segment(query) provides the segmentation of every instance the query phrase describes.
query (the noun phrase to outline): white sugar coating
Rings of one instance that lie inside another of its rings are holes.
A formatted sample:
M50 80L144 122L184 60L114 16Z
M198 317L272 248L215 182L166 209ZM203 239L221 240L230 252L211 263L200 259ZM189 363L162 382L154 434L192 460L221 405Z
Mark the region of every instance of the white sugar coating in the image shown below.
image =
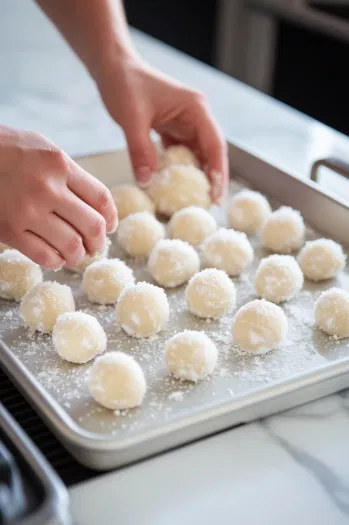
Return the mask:
M92 256L85 256L82 262L77 266L69 269L71 271L83 274L86 269L89 266L95 262L105 258L109 256L108 255L111 243L110 239L107 236L105 240L105 245L103 250L99 252Z
M183 240L194 246L200 245L205 239L217 229L217 223L213 216L206 210L197 206L189 206L189 207L178 210L171 218L168 224L168 233L170 238Z
M124 262L115 258L113 259L105 259L97 261L89 266L84 273L82 283L83 289L89 300L94 303L103 304L111 304L115 303L126 286L134 284L135 280L132 269L127 266Z
M304 242L305 231L305 227L303 219L299 211L286 206L282 206L277 210L271 213L262 226L261 235L261 241L264 248L277 253L283 253L287 254L300 249Z
M215 345L205 333L191 330L186 330L175 335L165 342L165 361L168 369L171 374L178 379L187 380L195 382L203 379L212 374L217 362L218 352Z
M33 330L45 333L51 332L58 317L63 313L75 311L75 305L73 295L69 286L53 281L46 281L37 285L28 292L23 298L20 305L20 316L25 326Z
M202 246L203 256L205 265L209 267L214 267L224 271L231 276L238 276L252 263L254 255L253 249L245 233L225 228L219 228L216 232L210 235L204 242Z
M117 239L121 247L131 256L148 256L158 241L159 241L165 237L165 228L153 215L148 212L138 212L130 215L121 220L117 232Z
M184 241L177 239L164 239L157 244L151 253L148 262L148 269L151 275L158 284L164 287L173 288L181 285L189 280L193 275L199 271L200 267L200 260L198 255L194 248Z
M66 313L59 316L53 328L52 335L52 339L54 347L61 358L72 363L85 363L93 359L98 355L104 352L107 346L107 338L103 328L94 316L79 311Z
M339 288L332 288L321 293L315 304L314 310L315 320L317 325L321 330L330 335L336 336L341 338L345 337L349 337L349 293Z
M160 163L161 169L166 168L173 164L188 165L199 167L199 162L195 155L190 149L183 145L173 145L163 150L160 154Z
M88 381L89 390L93 398L102 406L111 410L117 410L130 409L141 405L143 401L146 391L146 380L142 369L132 356L118 351L109 352L97 358L93 364Z
M235 307L236 301L236 295L235 286L226 273L221 270L213 268L203 270L192 277L187 286L185 293L188 309L194 314L203 318L218 318L229 312Z
M267 199L259 192L248 190L243 190L232 197L228 209L228 221L229 227L246 233L247 234L253 234L257 232L271 212L271 208Z
M210 185L204 172L197 167L174 164L159 172L150 190L150 194L154 201L158 212L170 217L177 211L183 208L193 205L205 208L209 207L211 203L209 194L210 192Z
M303 274L295 258L289 255L280 255L274 254L261 261L257 269L255 279L255 288L258 295L263 298L275 303L280 303L291 299L301 290L304 282Z
M149 283L144 282L140 282L124 289L120 297L116 307L116 320L129 335L140 338L153 336L159 332L164 326L168 320L169 316L169 304L164 290Z
M41 268L35 263L15 249L5 249L0 255L0 297L7 299L19 301L26 293L43 280Z
M342 246L334 241L329 239L323 238L307 242L298 255L298 261L306 278L316 282L328 279L334 278L338 273L344 269L346 262L346 256L343 251Z
M121 184L111 189L111 193L117 209L119 220L121 220L131 214L146 211L153 214L155 213L155 205L145 192L133 184L125 183L127 184Z
M5 250L9 249L9 246L5 244L0 242L0 254L4 252Z
M264 354L278 347L286 339L288 328L288 324L287 319L282 309L276 305L263 299L259 300L257 299L246 304L240 308L233 319L232 332L234 344L238 345L242 351L254 354Z

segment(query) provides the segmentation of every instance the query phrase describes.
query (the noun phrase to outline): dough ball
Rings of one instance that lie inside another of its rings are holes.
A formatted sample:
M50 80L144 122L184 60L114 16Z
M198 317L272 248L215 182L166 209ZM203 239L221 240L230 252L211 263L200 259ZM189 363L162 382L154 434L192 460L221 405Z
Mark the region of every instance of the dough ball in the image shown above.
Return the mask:
M71 271L79 273L84 273L84 272L88 266L89 266L95 262L103 259L107 257L108 257L109 250L111 243L110 239L106 237L104 249L100 252L99 252L92 256L85 256L85 257L81 263L77 266L69 269Z
M88 383L90 392L93 398L101 405L108 409L115 410L130 409L141 405L143 401L146 391L146 381L142 369L132 356L118 351L109 352L99 357L94 361L90 374Z
M213 268L209 268L203 270L192 277L186 289L185 293L188 309L194 314L203 318L218 318L229 312L235 307L236 301L236 293L234 284L224 271Z
M212 373L216 365L218 354L216 346L205 333L196 331L186 330L171 337L165 344L165 359L169 372L179 379L196 382L205 378Z
M271 212L271 208L267 199L259 192L247 190L243 190L235 195L230 202L228 210L228 221L229 227L246 233L247 234L255 234L261 227L264 222Z
M131 214L146 211L152 214L155 212L155 206L151 199L148 196L148 195L135 185L131 184L122 184L113 188L111 191L118 213L119 221Z
M316 324L320 329L330 335L336 336L341 338L345 337L349 337L349 293L339 288L332 288L320 294L316 302L314 311Z
M333 278L342 270L344 269L346 262L346 257L340 244L337 243L332 240L324 238L307 242L298 255L298 261L306 278L315 282Z
M126 286L133 284L135 281L133 271L122 261L118 259L105 259L95 262L88 267L84 274L82 283L84 291L90 301L94 303L103 304L111 304L115 303Z
M295 258L288 255L279 255L275 254L266 258L261 261L257 270L255 280L255 288L258 295L263 298L275 303L280 303L291 299L300 291L303 285L303 274Z
M202 245L204 262L207 267L214 267L224 271L231 276L239 276L253 260L254 254L253 249L245 233L224 228L220 228L207 238Z
M165 292L160 288L149 283L144 282L140 282L124 289L120 297L116 307L116 320L129 335L140 338L153 336L159 332L164 326L168 320L169 316L169 304Z
M304 244L305 228L303 220L300 212L289 207L283 206L277 210L270 214L262 227L261 236L262 245L267 249L274 252L287 254L297 250Z
M160 164L161 168L166 168L174 164L186 165L199 167L200 165L199 161L190 149L185 146L181 145L174 145L169 147L162 152L160 156Z
M140 212L128 216L120 222L117 232L117 239L121 247L131 256L148 256L158 241L165 237L165 228L153 215L148 212Z
M193 275L199 271L200 267L200 261L197 253L192 246L185 242L178 239L171 240L169 239L164 239L157 244L151 253L148 262L148 270L155 281L161 286L168 288L173 288L181 285L189 280Z
M46 333L51 332L58 317L62 314L75 311L75 305L73 295L70 287L61 284L57 282L46 281L38 284L27 293L23 298L20 305L20 316L26 326L31 329Z
M254 354L264 354L277 347L286 339L288 326L287 319L284 313L280 307L263 299L249 302L239 309L233 320L232 332L234 343L238 345L242 351Z
M72 363L85 363L93 359L98 355L104 352L107 346L107 337L102 327L95 317L79 311L66 313L59 316L53 328L52 335L53 344L57 352L61 358Z
M171 218L168 225L168 233L170 238L183 240L194 246L198 246L211 234L216 231L217 225L213 216L206 210L197 206L189 206L189 207L178 210Z
M7 249L0 254L0 297L19 301L30 290L37 284L42 282L43 278L41 268L35 263L15 249Z
M210 186L204 172L193 166L178 165L170 166L158 174L150 191L152 197L156 205L156 209L160 213L170 217L177 211L188 206L195 205L207 209L210 205Z
M5 244L0 242L0 254L4 252L5 250L10 249L8 248L10 247Z

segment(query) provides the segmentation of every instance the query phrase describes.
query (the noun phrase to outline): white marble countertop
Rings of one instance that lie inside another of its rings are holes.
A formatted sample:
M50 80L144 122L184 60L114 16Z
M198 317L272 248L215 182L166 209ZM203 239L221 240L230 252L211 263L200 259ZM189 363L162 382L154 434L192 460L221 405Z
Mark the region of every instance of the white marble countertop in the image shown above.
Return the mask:
M129 525L211 524L213 520L221 525L234 523L300 525L312 523L320 525L349 523L349 396L348 391L264 420L234 429L75 487L71 489L73 513L76 525ZM30 0L2 0L0 10L0 123L35 130L48 136L72 155L113 149L124 145L122 134L103 109L94 86L81 65ZM301 176L307 176L313 161L322 156L335 155L349 159L349 140L318 123L136 32L134 38L141 52L152 64L206 92L216 116L228 138L253 148L262 156ZM323 184L335 192L349 197L349 183L328 172L323 178Z

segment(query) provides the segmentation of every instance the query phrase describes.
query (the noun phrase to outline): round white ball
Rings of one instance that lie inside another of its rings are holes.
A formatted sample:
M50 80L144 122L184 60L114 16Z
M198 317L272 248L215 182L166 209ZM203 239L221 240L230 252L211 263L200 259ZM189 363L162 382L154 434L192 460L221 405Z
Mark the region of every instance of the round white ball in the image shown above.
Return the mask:
M179 286L188 281L193 275L199 271L200 267L200 261L197 253L192 246L185 242L178 239L166 239L159 242L155 247L151 253L148 262L148 270L155 281L160 285L167 288L171 288Z
M116 319L127 334L139 338L152 336L158 333L165 325L169 317L169 304L164 290L149 283L141 282L125 288L120 297L116 307Z
M298 255L298 261L306 278L316 282L333 278L341 271L344 269L346 262L346 256L343 251L342 246L334 241L329 239L323 238L307 242Z
M148 256L156 244L165 237L165 228L153 215L148 212L140 212L128 216L121 221L120 222L117 232L117 239L121 247L131 256Z
M221 270L213 268L209 268L203 270L192 277L188 284L185 293L188 309L194 314L202 318L218 318L229 312L235 307L236 301L236 295L235 286L226 273Z
M93 263L85 271L82 282L83 289L89 300L94 303L103 304L113 304L118 300L122 292L126 286L134 284L135 280L132 269L127 266L124 262L118 259L104 259Z
M304 242L305 228L303 219L299 211L286 206L282 206L277 210L270 214L262 227L261 236L262 245L267 249L274 252L287 254L300 249Z
M51 332L58 317L62 314L75 311L75 305L73 295L71 289L67 285L63 285L57 282L46 281L37 285L28 292L23 298L20 305L20 315L26 327L45 333Z
M187 380L196 382L205 378L213 372L217 362L218 355L217 348L211 340L205 333L196 331L186 330L171 337L165 344L165 361L169 371L175 377L182 380Z
M90 374L88 383L90 392L92 396L100 405L111 410L120 410L133 408L141 405L143 401L146 391L146 381L142 369L132 356L126 354L118 351L113 352L109 352L99 357L94 361Z
M119 220L121 220L131 214L146 211L152 214L155 214L155 205L146 193L133 184L121 184L111 189L111 193L117 209Z
M199 161L189 148L183 145L174 145L170 146L161 152L160 159L160 164L161 168L166 168L173 164L188 165L199 167Z
M168 224L168 233L170 238L183 240L194 246L198 246L211 234L216 231L217 227L216 219L206 210L197 206L189 206L189 207L178 210L171 218Z
M0 242L0 254L4 252L5 250L9 249L9 246L5 244Z
M170 217L177 211L183 208L193 205L205 208L209 207L211 203L210 198L210 186L204 172L193 166L187 166L178 164L169 166L170 167L159 172L150 190L150 193L156 205L156 209L160 213Z
M276 348L286 339L288 327L287 319L284 313L280 307L263 299L249 302L240 308L233 319L232 332L234 343L238 345L242 351L254 354L264 354Z
M330 335L336 336L340 338L349 337L349 293L339 288L332 288L323 292L316 301L314 311L316 324L321 330Z
M43 278L41 268L35 263L15 249L7 249L0 254L0 297L7 299L19 301L29 291L36 285L42 282Z
M105 241L105 245L103 250L99 252L92 256L85 256L81 263L77 266L68 269L71 271L82 274L86 269L88 267L95 262L103 259L107 257L108 257L110 247L111 243L110 239L106 237Z
M301 290L304 281L303 274L295 258L288 255L280 255L274 254L261 261L257 270L255 278L255 288L258 295L263 298L275 303L280 303L291 299Z
M245 233L223 228L219 228L216 232L209 236L204 242L202 246L204 262L206 266L213 267L224 271L231 276L239 276L253 260L254 254L253 249Z
M88 314L79 311L62 314L58 317L52 332L52 339L54 347L61 358L69 362L80 364L87 362L104 352L107 346L107 337L102 327L96 318Z
M246 233L247 234L255 234L261 227L264 222L271 212L271 208L267 199L259 192L248 190L243 190L235 195L230 202L228 209L228 221L229 227Z

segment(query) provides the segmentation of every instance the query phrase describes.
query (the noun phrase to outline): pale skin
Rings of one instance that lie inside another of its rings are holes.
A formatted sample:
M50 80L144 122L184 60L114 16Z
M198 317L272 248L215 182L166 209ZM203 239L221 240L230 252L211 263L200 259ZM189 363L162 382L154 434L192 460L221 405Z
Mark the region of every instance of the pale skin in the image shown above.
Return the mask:
M211 183L211 195L214 202L220 203L226 193L228 170L226 146L221 133L211 114L207 101L202 94L183 85L156 70L142 60L133 47L124 14L121 0L61 0L57 2L50 0L36 0L51 19L86 66L97 86L107 110L124 131L137 183L144 188L149 186L158 167L155 148L150 138L150 130L155 130L160 136L165 147L174 144L186 144L199 158ZM81 262L85 255L95 253L103 248L105 234L115 231L117 224L117 212L108 189L75 163L71 158L48 139L38 134L0 126L0 241L20 251L45 268L54 269L75 266Z

